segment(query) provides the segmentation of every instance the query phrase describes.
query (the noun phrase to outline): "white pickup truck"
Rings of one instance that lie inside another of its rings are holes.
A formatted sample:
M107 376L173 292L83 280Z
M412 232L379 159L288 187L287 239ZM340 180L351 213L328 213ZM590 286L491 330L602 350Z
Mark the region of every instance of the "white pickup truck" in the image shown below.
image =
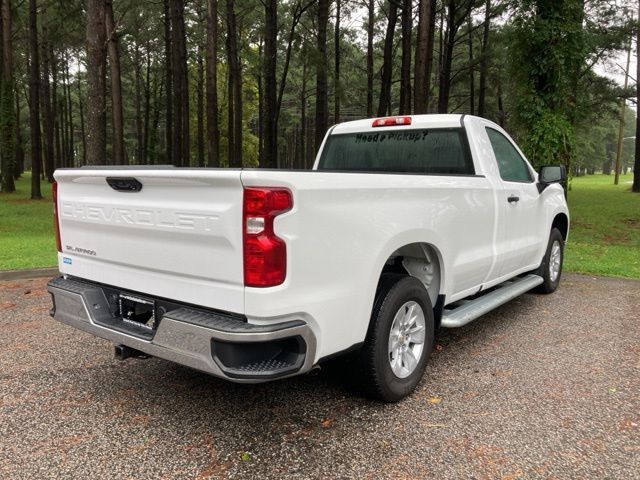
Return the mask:
M57 320L113 342L120 357L151 355L237 382L259 382L307 372L325 360L350 351L357 359L357 379L371 395L384 401L397 401L410 393L422 377L438 327L459 327L530 289L550 294L559 284L569 219L563 186L567 174L562 167L548 166L537 173L507 134L498 125L478 117L459 115L420 115L353 121L329 129L312 171L207 169L162 167L90 167L56 170L54 192L60 276L47 285L53 299L52 316Z

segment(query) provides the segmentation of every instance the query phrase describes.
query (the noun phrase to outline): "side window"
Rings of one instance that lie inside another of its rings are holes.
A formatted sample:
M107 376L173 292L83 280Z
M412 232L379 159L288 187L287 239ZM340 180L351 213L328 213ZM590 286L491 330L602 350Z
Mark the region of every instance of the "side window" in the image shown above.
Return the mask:
M531 173L524 160L509 140L502 134L496 130L487 127L486 130L494 152L498 165L501 178L506 181L521 182L532 182Z

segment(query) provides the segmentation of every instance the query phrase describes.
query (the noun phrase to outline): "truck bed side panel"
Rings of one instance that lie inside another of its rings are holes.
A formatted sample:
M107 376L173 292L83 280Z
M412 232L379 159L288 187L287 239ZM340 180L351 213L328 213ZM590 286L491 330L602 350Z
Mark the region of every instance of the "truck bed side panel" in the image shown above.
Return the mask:
M493 191L486 178L478 176L443 176L310 172L246 171L241 174L244 186L285 186L293 192L294 210L276 217L275 233L286 241L289 267L284 285L267 289L245 288L245 312L250 321L259 321L261 317L274 317L291 314L312 324L318 322L318 357L328 355L364 340L377 283L386 259L396 249L411 243L422 242L433 244L440 252L445 273L440 291L450 297L481 285L493 259L493 227L495 208Z

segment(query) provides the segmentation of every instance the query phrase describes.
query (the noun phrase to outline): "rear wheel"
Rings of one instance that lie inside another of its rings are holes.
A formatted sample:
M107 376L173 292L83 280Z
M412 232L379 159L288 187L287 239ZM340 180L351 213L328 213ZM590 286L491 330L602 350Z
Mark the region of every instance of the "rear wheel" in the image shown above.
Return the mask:
M557 228L553 228L551 231L547 248L542 263L535 273L543 278L543 283L534 289L535 292L547 294L552 293L556 290L559 285L561 277L564 253L564 240L562 234Z
M427 291L419 280L405 275L386 274L382 277L377 293L368 334L360 354L360 362L363 368L365 388L370 395L377 399L387 402L399 401L413 391L421 379L433 347L434 329L433 311Z

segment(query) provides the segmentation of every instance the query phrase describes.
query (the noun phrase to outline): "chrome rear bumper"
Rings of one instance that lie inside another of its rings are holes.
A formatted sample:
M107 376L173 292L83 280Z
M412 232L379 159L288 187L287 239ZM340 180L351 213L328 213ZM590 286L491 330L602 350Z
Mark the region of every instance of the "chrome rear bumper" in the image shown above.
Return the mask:
M154 333L146 338L128 324L123 323L114 313L102 286L80 280L59 277L49 281L48 290L52 296L54 305L50 313L54 319L117 344L122 344L150 355L184 365L232 381L246 383L256 383L303 373L311 369L315 355L316 339L310 327L301 320L265 325L255 325L226 315L184 307L171 310L163 314Z

